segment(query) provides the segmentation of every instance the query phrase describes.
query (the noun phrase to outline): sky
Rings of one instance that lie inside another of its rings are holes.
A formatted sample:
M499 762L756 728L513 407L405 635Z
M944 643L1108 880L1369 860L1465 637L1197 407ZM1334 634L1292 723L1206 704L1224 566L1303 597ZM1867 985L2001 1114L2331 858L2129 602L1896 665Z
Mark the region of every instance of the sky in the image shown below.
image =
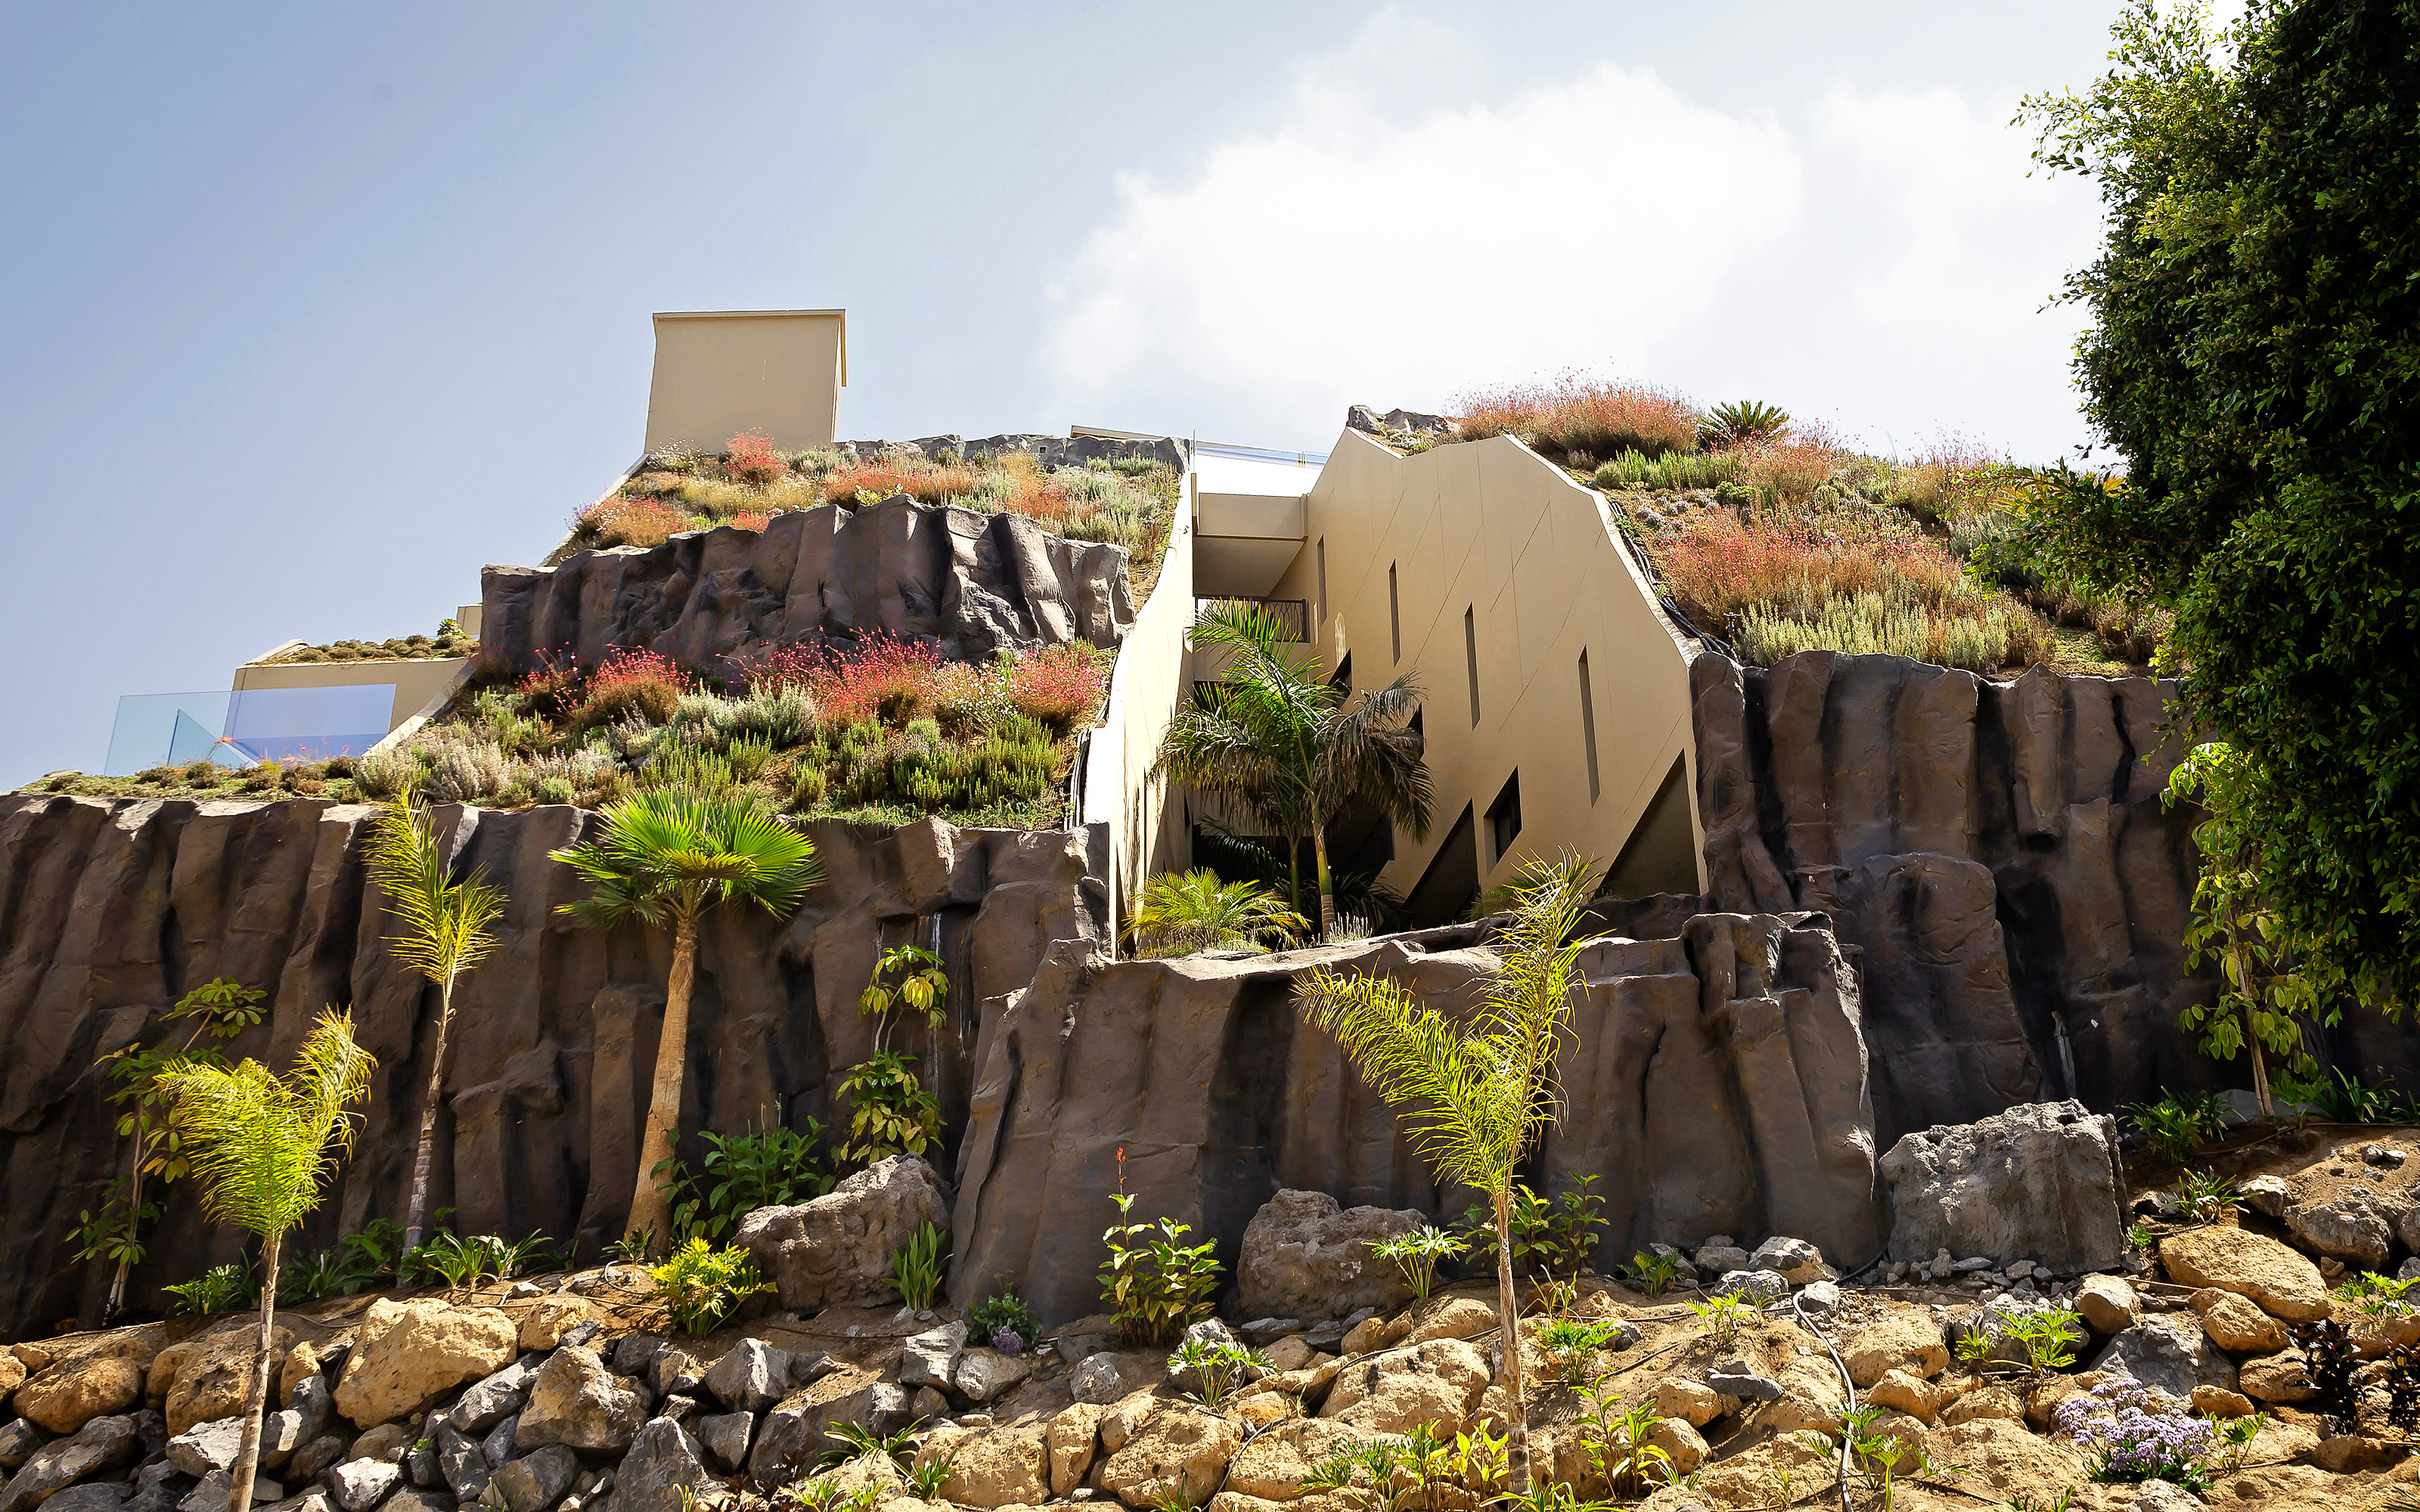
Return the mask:
M2114 0L2005 8L1881 2L1442 6L1310 0L1223 6L631 5L18 8L0 135L12 222L0 256L0 439L8 463L0 572L0 785L102 763L118 695L226 688L235 665L281 642L424 633L477 594L482 563L535 563L641 448L655 310L845 307L851 346L841 432L859 439L1110 427L1326 451L1351 403L1446 411L1458 393L1573 372L1673 386L1700 403L1756 397L1873 450L1907 455L1950 435L2039 462L2089 441L2066 365L2080 316L2052 299L2101 231L2091 186L2030 172L2021 96L2085 84L2103 67Z

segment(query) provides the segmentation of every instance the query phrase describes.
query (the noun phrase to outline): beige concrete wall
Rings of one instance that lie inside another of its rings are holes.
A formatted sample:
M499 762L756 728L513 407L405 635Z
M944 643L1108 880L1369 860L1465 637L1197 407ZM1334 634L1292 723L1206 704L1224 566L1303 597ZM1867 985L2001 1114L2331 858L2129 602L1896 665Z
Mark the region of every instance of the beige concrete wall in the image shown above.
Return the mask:
M236 670L232 686L237 692L258 689L349 687L393 683L396 687L388 727L390 732L421 711L435 697L452 687L468 662L464 657L241 665Z
M1405 458L1348 429L1307 498L1307 542L1271 595L1311 600L1315 647L1332 669L1349 651L1356 687L1380 686L1405 670L1422 676L1427 762L1436 789L1435 823L1424 843L1401 831L1384 880L1409 894L1466 802L1474 807L1483 887L1500 886L1525 858L1575 849L1604 868L1616 861L1677 760L1686 763L1689 856L1669 858L1703 885L1702 829L1696 813L1687 649L1656 610L1651 590L1620 543L1603 500L1509 437L1447 446ZM1489 842L1485 813L1514 770L1520 774L1522 831L1501 857ZM1591 798L1577 667L1588 653L1599 780ZM1471 722L1465 649L1465 609L1476 634L1481 716ZM1403 654L1393 656L1388 568L1393 566ZM1320 603L1319 557L1325 542L1327 602Z
M838 392L846 382L844 311L658 313L654 317L656 348L645 436L647 451L675 440L719 452L729 437L753 428L768 436L779 450L797 450L828 445L836 439Z
M1111 918L1121 933L1136 892L1152 874L1190 865L1190 838L1182 803L1171 803L1168 781L1151 775L1161 739L1181 701L1190 695L1193 675L1187 640L1194 609L1193 476L1180 480L1181 500L1157 581L1121 646L1102 722L1090 733L1081 819L1085 824L1107 823L1111 827Z

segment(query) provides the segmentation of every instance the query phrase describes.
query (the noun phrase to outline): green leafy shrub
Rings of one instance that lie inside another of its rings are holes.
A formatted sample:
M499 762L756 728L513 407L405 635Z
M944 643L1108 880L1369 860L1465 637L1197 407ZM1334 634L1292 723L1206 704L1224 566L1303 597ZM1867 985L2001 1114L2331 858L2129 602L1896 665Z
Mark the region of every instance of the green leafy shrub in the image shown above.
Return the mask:
M1640 1290L1650 1296L1662 1296L1669 1290L1679 1273L1681 1261L1677 1254L1640 1250L1634 1255L1631 1265L1624 1272Z
M2133 1128L2153 1152L2164 1159L2180 1164L2204 1144L2215 1138L2223 1128L2226 1103L2217 1094L2164 1092L2158 1102L2127 1105L2124 1110Z
M1310 934L1310 923L1258 883L1244 881L1222 884L1216 871L1202 867L1187 872L1162 872L1152 877L1140 891L1128 927L1128 937L1138 957L1163 958L1187 955L1205 949L1264 950L1286 946Z
M707 1145L703 1181L691 1176L676 1156L658 1167L659 1181L673 1204L675 1232L681 1238L701 1237L718 1242L734 1231L746 1213L763 1207L795 1205L828 1194L836 1182L818 1150L822 1131L818 1121L809 1117L805 1132L779 1126L730 1136L704 1131L700 1136Z
M1215 1242L1187 1246L1180 1242L1191 1227L1162 1216L1156 1226L1130 1221L1134 1196L1123 1191L1123 1149L1119 1153L1121 1183L1111 1199L1124 1222L1113 1225L1103 1233L1109 1258L1099 1273L1102 1300L1116 1319L1123 1335L1140 1344L1169 1344L1193 1322L1209 1314L1221 1268L1214 1257Z
M1620 1336L1621 1327L1619 1320L1554 1318L1532 1330L1531 1337L1552 1363L1559 1376L1569 1385L1585 1385L1591 1380L1594 1356Z
M2179 1197L2180 1207L2188 1219L2201 1223L2215 1222L2222 1214L2237 1209L2233 1180L2213 1171L2189 1172L2180 1174Z
M1186 1339L1169 1358L1166 1366L1171 1377L1189 1373L1195 1383L1188 1395L1213 1412L1218 1411L1246 1369L1272 1370L1275 1365L1264 1354L1243 1346L1202 1339Z
M929 1221L923 1223L892 1259L893 1279L907 1306L921 1311L930 1308L941 1283L947 1264L943 1234Z
M920 1084L912 1057L882 1051L851 1067L839 1081L837 1090L852 1108L848 1138L839 1151L843 1161L864 1167L896 1153L923 1155L938 1144L941 1131L938 1101Z
M225 1311L245 1304L254 1300L248 1271L240 1264L229 1263L210 1269L193 1281L163 1287L163 1290L178 1299L177 1308L179 1312L207 1315Z
M1430 1225L1405 1234L1368 1243L1373 1256L1394 1263L1417 1300L1428 1298L1434 1289L1437 1263L1463 1256L1470 1247L1466 1239Z
M1030 1307L1011 1290L987 1297L973 1309L970 1316L974 1334L980 1341L991 1342L1004 1332L1016 1335L1020 1350L1032 1345L1038 1340L1040 1326Z
M758 1278L750 1251L737 1245L718 1249L702 1238L692 1238L649 1273L652 1297L666 1305L677 1326L696 1337L712 1333L749 1297L773 1288Z

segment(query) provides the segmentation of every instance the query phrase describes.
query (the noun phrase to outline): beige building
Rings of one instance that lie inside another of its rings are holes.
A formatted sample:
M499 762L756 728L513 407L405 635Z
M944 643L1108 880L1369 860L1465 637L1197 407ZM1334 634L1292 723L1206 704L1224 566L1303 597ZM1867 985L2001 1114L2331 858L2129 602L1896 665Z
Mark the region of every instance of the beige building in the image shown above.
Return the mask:
M761 431L782 451L826 446L837 439L838 392L846 385L845 318L844 310L679 313L659 313L653 316L656 347L644 441L649 452L674 441L688 441L704 450L721 451L728 438L750 430Z
M1696 814L1687 647L1656 609L1653 592L1620 540L1603 498L1509 437L1444 446L1406 456L1348 428L1301 500L1299 547L1263 594L1303 605L1311 644L1359 689L1416 671L1427 690L1420 720L1437 803L1428 838L1331 827L1331 858L1343 870L1371 870L1407 897L1415 923L1460 918L1475 891L1501 885L1525 858L1575 850L1607 868L1609 890L1623 896L1701 889L1701 834ZM1226 516L1279 517L1280 511L1256 505ZM1200 589L1212 594L1245 592L1233 579ZM1212 539L1205 498L1202 557Z

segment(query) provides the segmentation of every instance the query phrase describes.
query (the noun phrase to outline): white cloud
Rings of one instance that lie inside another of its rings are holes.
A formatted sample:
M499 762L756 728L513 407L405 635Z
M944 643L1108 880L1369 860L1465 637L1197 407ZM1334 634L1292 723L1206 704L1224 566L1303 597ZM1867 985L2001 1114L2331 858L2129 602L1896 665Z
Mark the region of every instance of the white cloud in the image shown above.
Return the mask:
M1127 175L1117 216L1094 231L1052 290L1059 314L1046 354L1067 412L1123 411L1232 388L1218 412L1276 438L1327 430L1351 400L1435 405L1466 386L1576 365L1635 372L1658 339L1678 333L1732 268L1783 232L1800 198L1798 151L1778 127L1692 106L1650 75L1603 64L1568 82L1525 91L1502 106L1430 112L1408 123L1393 123L1342 69L1306 75L1286 125L1217 147L1191 180L1172 185Z
M1956 428L2041 459L2082 439L2065 367L2075 313L2041 310L2063 270L2088 257L2098 226L2087 188L2027 176L2027 139L2007 126L2015 101L1975 101L1950 89L1862 91L1839 83L1803 102L1804 129L1693 104L1650 73L1602 61L1491 105L1434 105L1472 89L1435 61L1453 54L1450 33L1373 44L1367 33L1337 56L1305 68L1282 124L1218 146L1186 177L1124 177L1117 212L1092 232L1051 287L1055 316L1043 356L1063 412L1106 423L1197 424L1223 439L1296 445L1333 432L1346 403L1441 407L1455 392L1575 368L1675 383L1707 400L1756 394L1883 446Z

